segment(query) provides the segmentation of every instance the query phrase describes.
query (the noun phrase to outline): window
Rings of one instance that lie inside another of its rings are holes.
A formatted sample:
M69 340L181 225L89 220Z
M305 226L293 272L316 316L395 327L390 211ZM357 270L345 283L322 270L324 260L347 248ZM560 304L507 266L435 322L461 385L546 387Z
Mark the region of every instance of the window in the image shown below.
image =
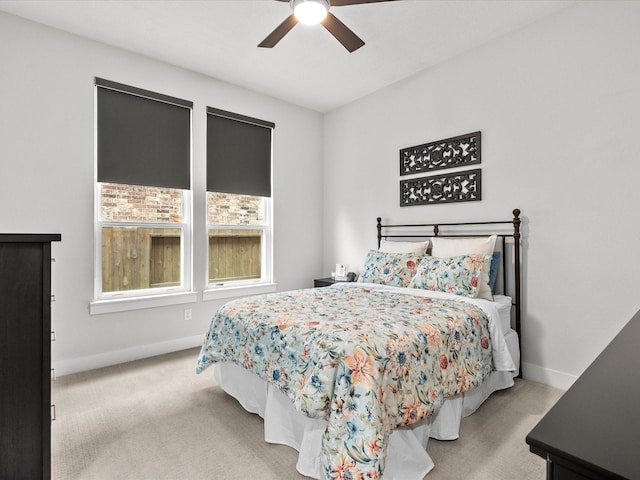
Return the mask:
M111 300L191 291L191 198L190 194L191 150L191 102L96 78L96 172L96 269L95 300Z
M264 268L262 264L263 252L263 247L268 230L265 213L268 202L268 198L242 195L207 192L208 212L208 259L209 283L218 285L233 282L262 280Z
M207 220L208 242L208 285L212 288L267 284L272 282L271 164L272 123L216 109L209 108L207 118Z
M100 213L99 221L100 225L102 275L100 289L102 296L112 296L118 293L142 291L152 288L182 287L183 241L187 224L183 220L184 216L185 192L179 189L152 187L107 183L99 183Z

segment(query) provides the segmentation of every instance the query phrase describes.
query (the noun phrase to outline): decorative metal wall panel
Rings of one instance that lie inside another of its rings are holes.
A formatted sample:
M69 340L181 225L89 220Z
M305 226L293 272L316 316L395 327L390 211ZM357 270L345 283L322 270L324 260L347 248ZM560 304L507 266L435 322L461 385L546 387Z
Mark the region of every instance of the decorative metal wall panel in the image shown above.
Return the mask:
M400 206L438 204L456 202L477 201L481 200L481 169L475 169L459 172L404 180L400 180Z
M400 175L407 175L442 169L466 166L481 163L481 131L476 132L408 148L400 150Z

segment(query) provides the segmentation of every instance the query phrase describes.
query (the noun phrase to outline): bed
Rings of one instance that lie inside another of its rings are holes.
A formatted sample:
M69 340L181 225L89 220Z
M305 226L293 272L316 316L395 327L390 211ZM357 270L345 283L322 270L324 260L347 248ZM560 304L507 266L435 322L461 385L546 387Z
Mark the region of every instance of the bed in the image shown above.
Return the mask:
M456 440L462 418L474 412L494 391L512 386L520 368L520 211L515 209L513 219L506 221L400 225L384 224L377 218L377 249L368 252L358 283L337 283L329 287L275 293L231 301L219 309L212 321L197 362L198 374L214 364L215 379L226 392L236 398L246 410L265 418L265 441L289 445L299 451L297 471L316 479L422 479L434 466L427 452L428 439Z

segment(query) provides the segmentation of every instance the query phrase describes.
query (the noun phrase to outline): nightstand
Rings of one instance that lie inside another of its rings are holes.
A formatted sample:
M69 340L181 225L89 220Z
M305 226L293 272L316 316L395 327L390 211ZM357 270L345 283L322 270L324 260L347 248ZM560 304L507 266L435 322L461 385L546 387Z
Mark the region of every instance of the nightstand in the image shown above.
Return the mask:
M314 279L314 286L315 288L320 287L324 287L329 286L335 283L337 281L333 278L329 277L325 278L317 279Z

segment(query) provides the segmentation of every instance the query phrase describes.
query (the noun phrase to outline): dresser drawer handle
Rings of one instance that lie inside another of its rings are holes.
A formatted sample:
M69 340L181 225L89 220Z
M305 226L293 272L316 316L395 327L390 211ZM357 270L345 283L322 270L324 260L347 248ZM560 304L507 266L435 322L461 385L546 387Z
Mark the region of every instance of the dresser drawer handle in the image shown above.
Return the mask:
M55 404L51 404L51 422L55 421L56 419L56 411Z
M51 331L51 342L57 341L56 340L56 333L55 331Z

